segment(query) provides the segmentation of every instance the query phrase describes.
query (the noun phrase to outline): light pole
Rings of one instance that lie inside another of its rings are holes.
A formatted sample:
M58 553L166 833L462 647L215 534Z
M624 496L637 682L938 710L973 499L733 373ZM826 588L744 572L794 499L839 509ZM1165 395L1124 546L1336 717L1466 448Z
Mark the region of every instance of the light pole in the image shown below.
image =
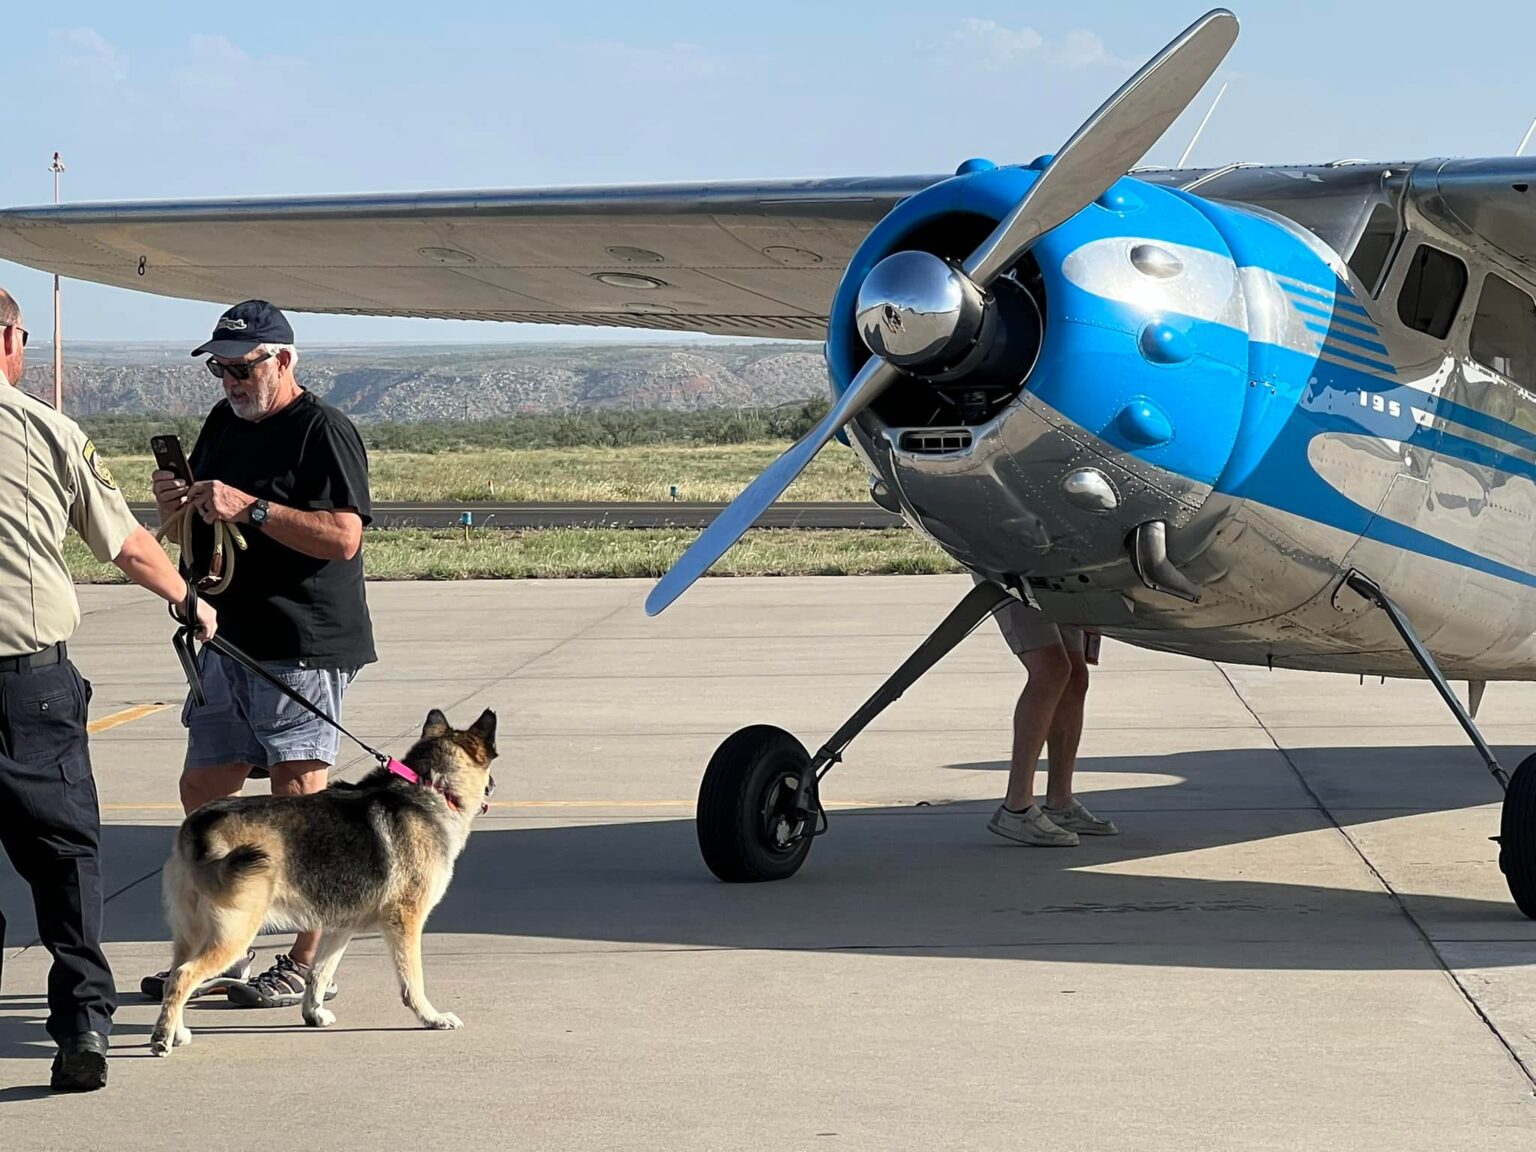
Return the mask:
M61 342L61 297L60 276L55 273L53 298L54 310L53 349L54 367L54 389L53 402L56 411L63 413L62 347ZM54 202L56 206L60 201L60 174L65 170L59 154L56 150L50 167L54 177Z

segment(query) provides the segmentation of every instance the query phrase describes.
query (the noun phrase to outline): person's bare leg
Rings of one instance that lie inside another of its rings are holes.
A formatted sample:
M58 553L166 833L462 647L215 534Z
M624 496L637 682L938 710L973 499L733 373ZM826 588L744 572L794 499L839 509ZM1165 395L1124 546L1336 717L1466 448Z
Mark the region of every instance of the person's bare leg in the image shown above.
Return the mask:
M233 762L203 768L185 769L180 779L180 797L185 813L189 814L210 801L240 795L251 766L245 763Z
M1069 652L1070 671L1055 711L1047 742L1049 770L1048 774L1047 803L1053 809L1065 809L1073 799L1072 780L1083 726L1085 699L1089 684L1089 671L1083 653Z
M269 766L272 795L287 796L307 795L322 791L326 786L329 765L322 761L307 760L282 762ZM319 931L299 932L288 954L294 962L307 968L314 963L321 935Z
M1034 777L1040 754L1052 729L1057 706L1067 682L1071 667L1065 649L1058 643L1023 653L1020 657L1028 673L1028 680L1015 707L1013 748L1008 787L1004 802L1009 811L1022 812L1034 804Z

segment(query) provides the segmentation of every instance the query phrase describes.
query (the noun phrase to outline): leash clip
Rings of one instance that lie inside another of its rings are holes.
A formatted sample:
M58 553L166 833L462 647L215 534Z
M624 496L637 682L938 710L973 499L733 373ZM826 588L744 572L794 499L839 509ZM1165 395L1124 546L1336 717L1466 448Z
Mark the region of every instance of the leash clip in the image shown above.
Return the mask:
M203 691L195 644L196 640L198 591L195 581L187 580L188 596L183 606L185 615L178 613L178 606L174 604L167 605L170 615L182 625L172 637L172 644L187 680L194 703L199 708L207 702Z

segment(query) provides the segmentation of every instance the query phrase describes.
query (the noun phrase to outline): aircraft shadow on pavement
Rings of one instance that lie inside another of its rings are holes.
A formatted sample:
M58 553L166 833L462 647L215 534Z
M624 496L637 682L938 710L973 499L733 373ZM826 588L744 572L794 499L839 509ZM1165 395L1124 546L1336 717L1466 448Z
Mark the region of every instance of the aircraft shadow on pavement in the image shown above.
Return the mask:
M446 897L427 925L430 935L482 934L550 940L643 946L742 949L847 950L1226 969L1386 970L1439 967L1439 961L1394 899L1385 893L1274 751L1239 750L1083 761L1082 772L1138 775L1138 784L1093 791L1092 808L1118 820L1121 836L1084 839L1073 849L1030 849L1004 842L984 829L995 801L873 809L835 809L799 875L778 884L726 885L713 879L700 858L692 819L648 819L561 826L543 820L509 826L488 820L473 834ZM1465 748L1393 749L1384 770L1381 749L1313 749L1304 755L1327 768L1331 787L1355 789L1334 814L1347 827L1382 817L1495 805L1499 792ZM109 902L106 920L109 941L165 941L157 872L174 834L171 827L110 825L104 831L110 890L127 888ZM1498 831L1496 807L1446 862L1490 872L1503 899L1413 895L1413 913L1458 940L1500 939L1536 942L1536 929L1507 899L1488 837ZM34 940L30 901L14 877L0 869L0 896L11 922L8 952ZM1242 849L1303 832L1313 837L1286 849ZM1490 963L1519 963L1524 946L1500 950ZM516 763L504 768L502 795L516 791ZM950 765L950 770L1006 769L1003 763ZM138 973L124 973L118 981L134 996ZM1220 847L1234 850L1208 858L1186 855ZM835 800L835 772L825 791ZM1146 773L1168 780L1147 785Z

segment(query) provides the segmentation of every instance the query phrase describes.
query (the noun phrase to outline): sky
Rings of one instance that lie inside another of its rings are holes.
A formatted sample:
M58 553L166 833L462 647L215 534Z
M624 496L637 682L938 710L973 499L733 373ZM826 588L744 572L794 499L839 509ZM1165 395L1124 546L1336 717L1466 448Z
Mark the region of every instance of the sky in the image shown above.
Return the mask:
M305 194L950 172L971 155L1013 164L1053 150L1148 57L1213 4L1155 0L1052 2L760 0L752 4L596 2L303 3L130 5L93 0L51 5L15 0L5 14L7 106L0 206L34 205L52 199L51 154L62 152L66 201ZM1228 88L1189 160L1190 165L1513 154L1536 114L1529 64L1536 41L1536 5L1526 0L1261 0L1229 4L1243 26L1237 43L1210 84L1143 161L1173 165L1224 82ZM222 307L65 280L64 340L201 341ZM657 338L623 330L293 314L300 343ZM0 261L0 283L20 298L38 340L51 335L51 276Z

